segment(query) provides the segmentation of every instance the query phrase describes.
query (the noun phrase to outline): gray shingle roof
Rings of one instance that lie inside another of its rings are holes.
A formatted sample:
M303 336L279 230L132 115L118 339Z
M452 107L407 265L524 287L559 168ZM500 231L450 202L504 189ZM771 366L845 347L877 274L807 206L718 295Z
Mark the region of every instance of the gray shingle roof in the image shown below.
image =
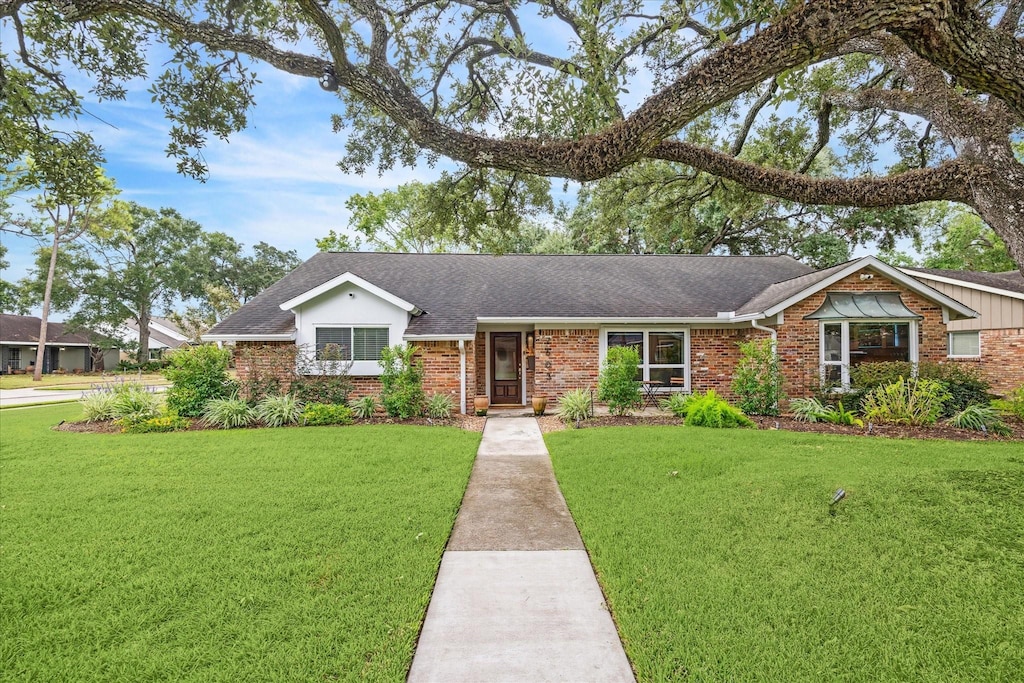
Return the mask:
M771 284L736 310L737 315L759 313L820 282L848 266L849 262L821 270L807 273Z
M0 314L0 341L7 343L37 344L39 339L39 332L41 321L40 317L6 314ZM89 330L81 330L81 333L69 333L65 332L63 323L50 321L47 326L47 344L66 344L87 345L91 343L88 337Z
M997 273L926 268L907 268L906 270L913 273L930 274L971 283L1020 293L1024 293L1024 275L1019 271L1010 271Z
M281 310L278 305L348 271L426 311L412 320L408 334L473 334L478 317L569 318L670 318L715 317L720 311L734 311L774 283L810 274L811 268L787 256L591 255L527 255L318 253L209 331L210 335L284 334L294 330L294 314Z

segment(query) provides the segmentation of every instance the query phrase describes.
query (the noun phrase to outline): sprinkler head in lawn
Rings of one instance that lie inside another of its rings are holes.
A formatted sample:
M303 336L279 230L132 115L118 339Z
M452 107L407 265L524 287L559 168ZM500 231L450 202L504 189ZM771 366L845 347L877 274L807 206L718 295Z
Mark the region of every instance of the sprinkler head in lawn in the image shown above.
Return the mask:
M839 502L843 500L846 496L846 492L843 488L839 488L834 494L829 504L829 513L832 517L836 515L837 506Z

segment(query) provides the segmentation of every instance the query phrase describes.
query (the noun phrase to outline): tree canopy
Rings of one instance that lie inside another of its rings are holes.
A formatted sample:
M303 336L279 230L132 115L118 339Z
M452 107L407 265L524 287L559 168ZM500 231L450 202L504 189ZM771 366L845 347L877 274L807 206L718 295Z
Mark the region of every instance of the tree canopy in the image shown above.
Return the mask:
M341 100L334 127L347 130L342 167L358 171L449 157L470 169L493 168L512 174L594 181L657 160L801 205L885 209L939 199L969 205L1001 237L1017 264L1024 262L1024 165L1012 147L1024 130L1024 0L713 0L688 3L629 0L374 0L278 2L274 0L0 0L0 15L16 37L16 47L0 56L3 154L18 155L40 140L50 118L79 112L82 97L69 88L68 69L86 73L98 98L122 98L127 80L146 74L155 42L171 54L149 78L154 99L171 121L168 150L185 174L203 176L202 149L209 135L224 137L245 127L257 70L265 66L317 80ZM787 160L763 151L778 143L792 144Z

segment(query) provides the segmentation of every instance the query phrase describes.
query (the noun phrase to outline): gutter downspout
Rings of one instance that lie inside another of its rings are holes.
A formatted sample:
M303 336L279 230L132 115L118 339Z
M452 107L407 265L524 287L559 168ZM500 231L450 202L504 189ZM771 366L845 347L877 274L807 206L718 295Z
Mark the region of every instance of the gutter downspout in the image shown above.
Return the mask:
M466 415L466 357L465 340L459 339L460 363L460 414Z
M778 350L777 331L776 329L764 326L758 324L757 320L751 320L752 328L762 331L768 332L771 336L771 344L773 356L778 369ZM777 384L776 387L775 406L776 414L780 413L779 397L781 387L777 385L781 378L781 373L777 373L776 380Z

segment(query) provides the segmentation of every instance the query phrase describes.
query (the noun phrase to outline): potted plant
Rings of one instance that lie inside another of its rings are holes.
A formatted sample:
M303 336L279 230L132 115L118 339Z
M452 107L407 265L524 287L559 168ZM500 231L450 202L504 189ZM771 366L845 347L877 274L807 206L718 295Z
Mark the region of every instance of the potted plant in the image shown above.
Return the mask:
M547 400L546 397L540 396L533 396L532 401L533 411L535 416L543 416L546 409Z
M489 406L489 398L486 396L477 396L474 400L474 411L477 416L486 416Z

